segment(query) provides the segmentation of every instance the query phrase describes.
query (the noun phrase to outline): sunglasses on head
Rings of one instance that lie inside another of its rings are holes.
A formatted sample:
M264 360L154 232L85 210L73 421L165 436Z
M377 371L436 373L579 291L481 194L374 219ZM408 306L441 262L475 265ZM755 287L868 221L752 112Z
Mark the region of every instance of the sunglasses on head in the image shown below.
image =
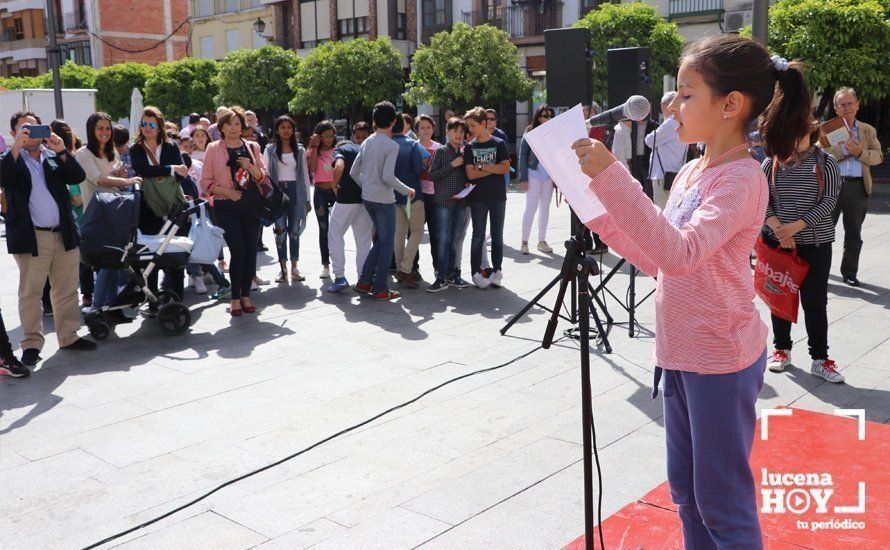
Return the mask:
M144 128L148 127L152 129L157 129L158 127L157 123L153 122L149 122L141 121L140 124L140 128Z

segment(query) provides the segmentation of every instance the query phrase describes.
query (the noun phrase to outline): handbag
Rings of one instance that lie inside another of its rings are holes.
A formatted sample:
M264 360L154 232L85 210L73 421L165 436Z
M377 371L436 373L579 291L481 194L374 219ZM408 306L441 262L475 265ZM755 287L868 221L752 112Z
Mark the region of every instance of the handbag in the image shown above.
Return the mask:
M799 290L810 267L808 263L797 255L796 248L789 251L776 247L775 249L766 243L761 234L755 247L757 260L755 268L754 283L756 293L769 307L772 314L782 319L795 323L797 322L799 306Z
M189 258L189 263L204 265L213 264L217 259L225 243L224 238L225 230L212 224L206 214L205 205L201 203L198 215L192 217L192 224L189 233L189 237L193 243L191 252Z
M181 185L175 176L167 176L148 178L143 182L142 191L143 198L154 215L164 220L174 207L185 203L185 198ZM159 165L158 160L153 152L143 142L142 146L147 156L155 166Z

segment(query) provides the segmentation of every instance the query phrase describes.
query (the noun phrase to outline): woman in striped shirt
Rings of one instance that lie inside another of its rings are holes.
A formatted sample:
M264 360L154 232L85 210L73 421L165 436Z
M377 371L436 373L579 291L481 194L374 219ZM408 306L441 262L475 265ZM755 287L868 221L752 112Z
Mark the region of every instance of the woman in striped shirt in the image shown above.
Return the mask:
M763 111L770 127L760 129L770 136L783 131L799 79L790 77L788 62L771 56L763 46L739 36L723 35L695 41L685 50L678 76L678 94L669 107L682 143L706 143L705 156L685 165L678 174L664 213L652 203L624 166L600 143L586 138L573 145L582 168L607 213L587 223L612 248L644 272L656 277L656 387L664 372L664 418L666 435L668 479L673 500L678 506L686 549L763 548L754 481L748 460L753 443L757 402L765 370L767 329L753 304L754 288L748 256L762 226L768 198L767 180L747 150L748 127Z
M796 249L798 256L809 263L810 267L800 287L800 298L804 310L811 364L811 373L834 383L842 383L844 378L828 355L827 289L835 230L831 214L836 206L841 184L840 172L836 160L816 146L818 127L811 113L810 95L801 73L796 70L788 71L789 77L801 79L793 89L800 94L791 101L793 117L785 123L791 128L781 131L779 136L764 135L766 158L761 165L770 183L770 191L765 223L762 232L765 243L774 248ZM791 322L771 314L775 349L767 368L774 372L781 372L791 365Z

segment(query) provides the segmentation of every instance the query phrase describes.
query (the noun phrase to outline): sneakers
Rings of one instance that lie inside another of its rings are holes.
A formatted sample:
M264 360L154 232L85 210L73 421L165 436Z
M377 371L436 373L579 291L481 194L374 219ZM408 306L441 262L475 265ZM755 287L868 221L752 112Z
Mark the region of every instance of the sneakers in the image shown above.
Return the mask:
M319 278L326 279L330 278L330 273L329 266L325 265L322 272Z
M306 280L305 276L301 274L299 270L295 267L291 267L291 277L292 281L299 282L305 281Z
M202 276L192 277L192 281L196 294L206 294L208 291Z
M835 361L828 359L812 360L811 370L811 374L822 378L832 383L842 383L846 380L843 375L837 371Z
M442 291L447 289L449 285L447 281L440 279L436 279L433 284L426 288L427 292L434 293Z
M503 274L501 270L498 270L491 275L489 279L489 284L493 287L498 288L502 287Z
M16 378L25 378L30 376L30 371L19 361L14 356L9 358L0 359L0 375L4 375Z
M338 293L350 287L349 283L345 277L336 278L327 290L328 292L333 293Z
M777 372L775 373L783 372L788 366L793 366L790 355L790 350L775 349L771 360L768 364L768 369L772 372Z
M528 243L526 242L522 242L520 249L521 254L525 255L529 254L529 250Z
M222 299L231 293L231 285L225 285L218 288L211 296L214 299L218 300Z
M478 272L473 275L473 282L478 289L484 289L488 287L490 283L490 280L484 276L481 272Z
M359 281L354 287L354 291L365 294L372 294L372 286L370 282L363 282Z
M400 293L397 291L387 290L382 291L378 291L373 294L374 299L381 301L392 300L400 297Z
M470 287L470 283L463 279L459 275L451 278L447 279L448 286L463 289Z
M548 253L548 254L553 252L553 248L545 241L541 240L537 245L537 250L543 253Z
M39 350L35 348L28 348L23 351L21 362L25 365L31 367L35 366L43 358L41 358Z
M60 349L74 351L93 351L97 349L97 344L94 342L81 337L68 346L61 347Z

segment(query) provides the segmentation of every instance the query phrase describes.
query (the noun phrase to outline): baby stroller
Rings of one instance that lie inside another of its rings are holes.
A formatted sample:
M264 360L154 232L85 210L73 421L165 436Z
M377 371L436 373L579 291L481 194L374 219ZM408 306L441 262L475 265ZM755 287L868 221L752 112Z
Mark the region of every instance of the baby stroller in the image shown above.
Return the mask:
M182 268L187 264L192 244L191 239L175 236L180 228L204 201L197 201L191 205L182 205L174 208L158 235L143 235L138 231L141 196L141 190L130 195L117 195L110 193L96 193L83 217L81 229L81 261L94 269L123 269L129 272L130 280L108 306L87 313L84 319L91 335L98 340L107 338L116 319L121 319L123 309L136 309L145 304L157 312L157 319L162 330L169 335L182 334L191 325L191 313L173 290L161 290L156 295L147 288L147 278L158 269Z

